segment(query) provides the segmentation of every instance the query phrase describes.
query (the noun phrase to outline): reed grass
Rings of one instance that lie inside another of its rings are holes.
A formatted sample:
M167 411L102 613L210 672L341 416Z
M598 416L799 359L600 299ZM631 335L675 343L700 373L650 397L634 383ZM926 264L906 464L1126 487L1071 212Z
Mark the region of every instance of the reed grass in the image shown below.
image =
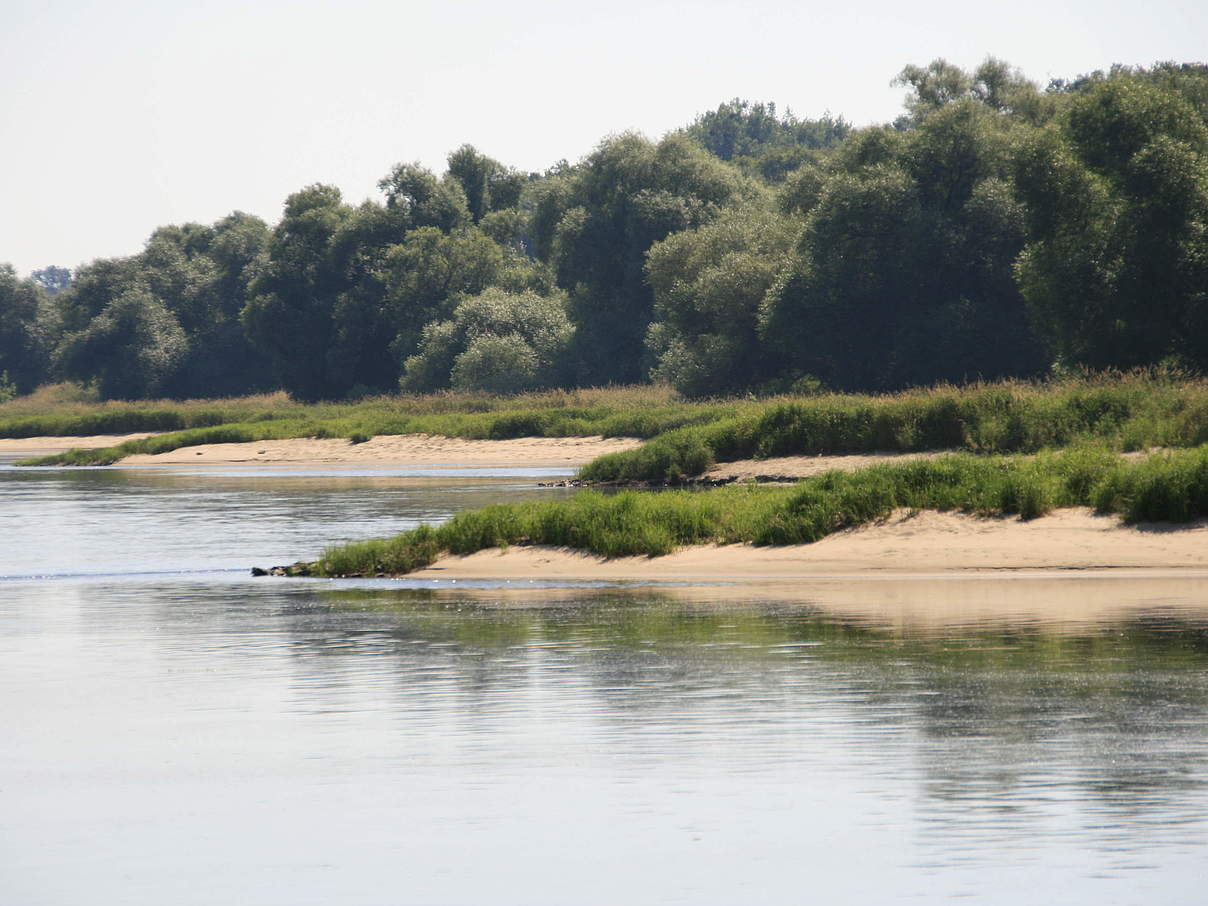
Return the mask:
M182 447L210 443L247 442L298 437L367 438L382 435L425 434L474 439L505 439L528 436L555 437L600 435L649 438L681 427L715 422L754 407L748 400L719 403L668 402L668 393L618 387L611 390L531 394L515 397L446 394L423 397L381 397L350 404L298 404L276 397L189 404L176 408L124 404L87 411L5 417L0 406L0 436L73 435L167 431L156 437L130 440L110 447L79 450L23 461L24 465L107 465L133 454L166 452Z
M1035 452L1090 441L1123 451L1162 447L1189 447L1208 442L1208 382L1146 372L1089 377L1057 383L998 382L960 388L945 386L881 396L827 395L795 400L774 400L755 411L674 429L633 450L606 455L585 466L579 477L592 482L675 481L707 470L717 462L783 456L892 451L964 450L977 453Z
M705 471L717 461L780 456L886 451L962 450L984 454L1040 451L1090 440L1119 451L1164 447L1192 447L1208 441L1208 381L1149 371L1040 383L1009 381L960 387L943 386L878 396L833 394L793 398L684 401L665 388L639 387L547 392L505 397L477 394L375 397L348 403L299 404L280 394L230 400L104 403L43 399L41 411L26 397L0 405L0 436L71 435L164 431L153 443L136 441L100 450L74 451L38 460L38 464L106 465L132 453L161 452L193 444L315 436L344 437L425 433L473 439L599 435L639 437L649 441L635 450L606 455L585 466L579 477L591 482L678 481Z
M832 471L789 487L731 486L709 491L626 491L610 496L590 489L565 500L494 506L459 513L440 526L424 526L391 538L333 547L305 569L309 574L336 577L402 574L429 564L444 554L466 554L488 548L525 544L562 546L608 557L635 555L660 556L690 544L747 542L759 545L807 544L840 530L884 518L896 509L958 511L986 516L1016 515L1029 520L1061 507L1086 506L1122 516L1125 521L1186 521L1208 515L1208 447L1164 452L1132 462L1104 447L1085 445L1070 450L1026 456L956 454L938 459L877 466L853 472Z

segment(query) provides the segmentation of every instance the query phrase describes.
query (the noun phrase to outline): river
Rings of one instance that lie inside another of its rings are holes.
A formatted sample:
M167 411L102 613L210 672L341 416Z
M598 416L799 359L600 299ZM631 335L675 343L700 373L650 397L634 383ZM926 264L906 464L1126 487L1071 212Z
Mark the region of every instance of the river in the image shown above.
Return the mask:
M782 596L756 590L542 583L541 577L500 585L439 582L252 579L247 569L316 555L329 542L388 534L481 503L568 492L534 487L539 470L14 469L9 458L0 469L0 904L366 904L877 903L971 898L982 903L1197 903L1208 878L1208 627L1204 584L1121 591L1137 605L1092 622L986 620L944 625L883 620L828 606L827 594ZM858 586L874 613L893 583Z

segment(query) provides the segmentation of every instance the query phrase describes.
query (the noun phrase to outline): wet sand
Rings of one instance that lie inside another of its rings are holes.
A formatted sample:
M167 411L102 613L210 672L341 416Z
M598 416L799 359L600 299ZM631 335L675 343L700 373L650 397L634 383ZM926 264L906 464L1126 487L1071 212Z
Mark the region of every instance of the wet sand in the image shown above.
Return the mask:
M603 454L631 449L642 443L636 438L572 437L553 438L533 437L504 440L472 440L426 435L378 436L358 445L346 439L297 438L246 443L229 443L189 446L158 455L138 454L121 459L119 465L144 465L255 464L293 466L427 467L436 465L466 467L568 467L581 465ZM127 440L151 436L154 432L134 434L60 437L0 438L0 455L40 455L58 453L74 448L92 449L117 445Z

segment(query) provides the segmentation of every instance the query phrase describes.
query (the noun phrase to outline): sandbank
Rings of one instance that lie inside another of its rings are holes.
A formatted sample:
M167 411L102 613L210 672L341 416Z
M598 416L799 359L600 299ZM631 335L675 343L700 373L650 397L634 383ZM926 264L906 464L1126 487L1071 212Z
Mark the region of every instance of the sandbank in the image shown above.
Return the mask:
M126 441L153 436L161 432L142 432L144 433L109 434L86 436L41 436L21 438L0 438L0 454L47 455L61 453L71 449L98 449L117 445Z
M719 463L700 476L709 481L727 480L736 481L793 481L814 476L831 470L852 471L873 466L939 458L957 452L949 450L911 453L890 452L776 457L758 460L752 459Z
M1098 516L1088 509L1067 509L1028 522L1013 518L982 518L956 513L898 512L885 521L832 535L814 544L782 547L759 547L747 544L694 546L662 557L605 558L566 549L518 546L442 558L428 568L408 574L409 578L487 580L621 580L638 582L779 583L829 578L920 578L954 576L1049 576L1076 573L1106 576L1149 575L1208 576L1208 521L1181 526L1166 524L1124 526L1116 516Z
M357 445L346 439L295 438L244 443L227 443L190 446L159 454L138 454L121 459L120 465L220 464L257 464L289 466L309 465L374 467L439 466L474 467L568 467L581 465L603 454L631 449L642 442L636 438L573 437L530 437L502 440L473 440L419 434L378 436Z
M923 460L932 460L964 452L959 450L936 450L932 451L904 453L892 451L844 454L792 456L742 460L717 464L699 477L712 481L731 481L792 482L834 470L853 471L879 465L890 465ZM1121 458L1135 460L1161 452L1163 448L1156 448L1122 453Z

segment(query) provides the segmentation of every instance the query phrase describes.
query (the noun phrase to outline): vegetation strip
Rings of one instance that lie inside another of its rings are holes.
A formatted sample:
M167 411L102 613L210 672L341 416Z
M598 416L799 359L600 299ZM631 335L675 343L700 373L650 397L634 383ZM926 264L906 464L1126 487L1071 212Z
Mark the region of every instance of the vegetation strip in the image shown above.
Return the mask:
M39 465L104 465L136 453L161 453L189 445L306 437L339 437L363 440L379 435L424 433L471 439L604 435L649 438L650 442L632 451L607 455L586 466L579 477L586 482L677 482L702 473L719 461L791 455L953 449L982 453L1030 452L1091 440L1117 450L1194 446L1208 441L1208 381L1182 379L1157 372L1138 372L1041 383L1009 381L959 388L946 386L887 395L826 394L807 397L697 402L679 401L666 388L631 388L534 394L508 398L467 395L374 398L357 403L302 405L275 396L204 404L115 404L45 415L0 413L0 437L170 429L172 433L96 450L69 452L26 462Z
M833 471L787 488L733 486L706 492L672 491L657 493L629 491L611 496L587 490L565 500L512 505L496 505L457 514L444 525L420 527L388 539L372 540L331 548L317 561L286 568L286 574L343 577L404 574L430 564L442 556L521 544L562 546L603 556L664 555L689 544L749 542L760 546L811 543L832 533L883 518L897 508L955 510L982 515L1018 515L1028 520L1062 507L1091 506L1099 512L1120 514L1126 522L1157 521L1185 522L1208 515L1208 445L1192 450L1164 452L1134 463L1102 448L1086 447L1032 457L954 455L933 460L878 466L855 472Z
M673 483L704 472L719 462L786 456L887 451L910 452L948 449L990 454L1030 452L1090 441L1123 451L1160 447L1189 447L1208 442L1208 382L1171 380L1154 373L1137 373L1042 384L1011 381L960 388L940 387L880 396L835 394L773 402L742 414L668 431L635 450L605 455L587 465L578 476L585 482L665 481Z
M419 397L379 397L357 403L301 405L276 398L263 398L259 405L243 401L227 401L224 407L185 404L175 407L127 405L94 407L98 410L49 415L0 417L0 436L33 436L165 429L172 433L129 441L109 448L79 450L23 461L22 465L108 465L133 454L154 454L200 444L250 442L301 437L348 438L356 444L381 435L426 434L471 439L507 439L530 436L561 437L600 435L611 437L651 437L683 426L726 418L757 408L753 402L691 403L673 401L673 393L664 388L619 388L602 391L556 392L502 398L468 394Z

